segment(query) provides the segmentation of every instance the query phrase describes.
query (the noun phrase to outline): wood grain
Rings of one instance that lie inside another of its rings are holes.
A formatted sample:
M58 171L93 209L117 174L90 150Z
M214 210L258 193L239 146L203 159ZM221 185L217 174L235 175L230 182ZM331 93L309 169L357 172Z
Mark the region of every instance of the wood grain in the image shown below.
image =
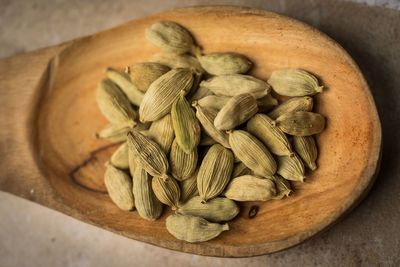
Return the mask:
M202 7L175 10L133 21L119 27L61 45L14 57L0 61L0 109L2 113L0 123L0 154L2 158L0 165L0 189L70 215L81 220L128 237L171 249L204 255L235 257L260 255L291 247L327 228L353 207L369 189L373 182L380 156L381 130L376 108L368 87L360 71L348 54L334 41L312 28L298 21L269 12L235 7ZM317 138L320 153L317 171L308 175L306 183L297 185L294 196L281 201L242 204L240 215L230 223L231 231L225 232L217 239L202 244L188 244L174 239L165 229L164 220L169 213L165 212L161 220L150 222L141 219L135 212L129 213L118 210L104 192L102 180L104 170L103 163L115 148L105 141L96 140L93 134L107 124L95 104L95 87L99 80L104 77L104 69L109 66L119 68L132 63L145 61L158 50L144 39L144 29L158 20L172 20L186 26L193 34L205 52L232 51L243 53L255 62L254 75L266 79L273 70L286 67L302 68L318 75L327 88L324 93L316 97L316 110L327 117L327 129ZM256 216L249 216L250 210L259 207Z

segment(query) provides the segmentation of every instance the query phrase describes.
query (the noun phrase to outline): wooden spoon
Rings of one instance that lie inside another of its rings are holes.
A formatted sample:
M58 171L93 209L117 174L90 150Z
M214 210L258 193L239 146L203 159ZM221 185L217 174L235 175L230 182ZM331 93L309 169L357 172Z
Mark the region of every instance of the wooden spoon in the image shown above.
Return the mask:
M170 11L133 21L113 29L63 44L0 60L0 110L1 114L0 127L0 190L25 198L89 223L131 238L175 250L204 255L233 257L252 256L278 251L297 244L330 226L359 202L373 183L380 157L381 141L381 127L374 101L361 72L349 55L335 42L315 29L298 21L266 11L235 7L197 7ZM316 110L328 118L326 130L318 136L319 154L317 171L308 174L306 182L302 184L295 184L295 193L289 198L261 203L246 203L241 205L241 212L235 220L229 223L231 229L212 241L196 244L182 242L172 237L165 228L165 218L171 212L165 212L160 220L149 222L139 217L137 213L120 211L110 200L105 192L103 183L104 163L116 147L96 138L94 134L105 126L106 122L99 112L95 100L95 87L104 76L105 67L121 68L126 65L145 61L158 50L145 40L144 29L161 20L171 20L180 23L189 29L205 52L224 51L235 51L247 56L256 64L252 74L266 80L272 71L281 68L301 68L318 75L326 88L322 94L316 96Z

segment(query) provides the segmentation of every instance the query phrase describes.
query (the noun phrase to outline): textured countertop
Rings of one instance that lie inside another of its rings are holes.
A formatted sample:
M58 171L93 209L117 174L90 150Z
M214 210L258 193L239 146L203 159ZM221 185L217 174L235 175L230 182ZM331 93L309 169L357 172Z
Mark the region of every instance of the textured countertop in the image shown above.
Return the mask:
M244 5L273 11L302 20L318 28L340 43L358 63L369 83L377 105L383 128L383 154L380 173L371 191L362 203L342 220L327 231L296 247L270 255L238 259L225 259L192 255L171 251L125 238L84 223L36 204L0 192L0 266L186 266L385 266L400 266L400 141L400 34L400 0L355 0L369 5L338 1L307 0L301 1L155 1L108 1L104 0L88 1L70 1L66 0L50 1L14 1L0 0L0 58L54 44L96 32L145 15L176 7L213 4Z

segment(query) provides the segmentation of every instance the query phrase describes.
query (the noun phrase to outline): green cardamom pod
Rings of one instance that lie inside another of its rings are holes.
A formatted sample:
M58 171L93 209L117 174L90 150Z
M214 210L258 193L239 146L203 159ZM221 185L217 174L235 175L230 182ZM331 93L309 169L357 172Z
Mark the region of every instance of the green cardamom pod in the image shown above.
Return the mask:
M237 126L245 122L249 119L255 114L257 113L258 109L256 98L251 94L247 93L243 94L237 95L231 98L226 104L218 113L214 121L215 127L220 130L232 130Z
M190 199L195 196L198 196L199 194L197 186L197 182L198 168L191 176L191 177L180 182L181 193L181 197L180 202L183 203L184 203Z
M107 164L105 173L104 178L104 182L111 200L122 210L128 211L134 209L134 198L132 192L132 180L125 172L120 170L116 168L110 164Z
M166 222L166 227L169 233L179 240L183 240L190 243L203 242L210 240L220 235L224 231L230 230L228 224L211 223L206 220L202 218L188 215L183 215L175 214L167 217Z
M170 150L173 141L175 137L174 130L172 126L172 119L170 114L168 114L163 117L153 122L150 127L149 130L147 137L148 137L154 141L162 148L166 155L167 154L168 154Z
M206 203L201 203L201 198L198 196L192 198L178 208L177 213L179 214L197 216L205 219L209 221L214 222L228 221L233 219L239 212L239 208L234 201L226 198L218 197L210 200Z
M206 88L201 86L189 97L190 101L196 101L201 99L207 96L212 95L213 95L213 92Z
M308 168L312 170L316 170L317 166L315 162L317 158L318 154L316 143L313 136L294 136L293 140L293 144L296 151L307 166Z
M234 159L232 152L228 149L219 144L215 144L209 149L202 162L199 168L197 179L197 184L199 193L203 203L205 203L209 200L221 194L230 180L233 169Z
M268 81L268 82L272 87L275 92L281 95L286 96L299 96L314 95L318 93L322 92L323 86L319 86L317 78L309 73L303 70L295 69L284 69L280 70L273 71Z
M166 180L160 177L155 176L152 180L152 187L153 191L158 199L158 200L172 208L172 210L176 210L178 206L180 197L180 190L179 186L177 182L174 178L170 177Z
M274 123L272 119L270 119L267 115L261 114L257 114L247 122L247 130L253 135L263 142L272 153L279 156L289 156L293 154L289 141L284 132L277 127Z
M276 190L274 182L272 180L250 175L244 175L232 179L224 193L225 197L237 201L266 201L272 199L276 194Z
M102 113L107 119L110 123L117 125L126 125L130 127L134 126L136 124L135 120L137 116L125 94L110 80L105 79L101 81L96 91L96 97L99 108Z
M203 73L204 71L201 66L199 62L196 58L192 56L187 54L165 53L159 53L151 57L150 61L152 62L156 62L167 66L172 69L179 68L183 68L192 69L199 73Z
M268 177L274 175L276 171L277 167L276 163L273 157L266 147L255 137L247 132L242 130L236 130L234 131L229 131L229 142L234 153L241 161L257 175L264 177Z
M209 79L205 80L200 83L200 87L204 87L212 91L215 95L229 96L233 96L246 93L250 93L254 95L257 99L266 96L270 91L270 86L265 82L252 76L246 75L236 74L231 75L226 75L216 76Z
M277 118L274 122L282 131L288 134L296 136L307 136L317 134L323 131L325 127L325 118L321 114L310 112L300 111L296 111L298 112L293 112L284 114Z
M260 112L267 112L278 105L278 100L275 98L274 98L270 93L265 96L261 98L257 99L257 103L259 111Z
M181 95L189 92L193 84L194 78L193 72L188 69L173 69L160 77L151 84L144 96L139 109L140 120L143 122L157 120L168 114L171 110L172 105Z
M151 84L152 83L161 76L168 72L171 69L167 66L154 62L146 62L142 63L139 63L129 66L129 72L130 78L133 84L136 88L142 92L146 92Z
M127 141L128 145L128 149L134 154L137 164L148 172L151 176L159 176L164 179L168 179L167 173L169 168L169 164L166 156L164 152L159 145L144 135L137 131L133 130L128 133Z
M235 74L246 73L250 69L252 65L251 61L244 56L236 53L232 53L226 52L228 53L213 53L205 55L198 56L199 61L204 70L210 74L215 75L222 75Z
M153 191L152 186L152 177L148 175L148 174L143 168L137 167L134 174L133 193L135 197L135 207L141 217L148 220L152 221L158 219L161 215L163 207L162 203L157 199Z
M232 97L222 96L212 95L208 95L198 100L198 103L201 107L209 109L221 110L231 98Z
M129 100L133 105L140 106L142 100L144 95L143 94L132 82L130 77L129 74L110 68L109 67L106 71L106 73L107 77L115 83L125 94Z
M178 144L185 153L191 153L197 146L200 140L201 128L195 113L191 106L183 95L180 95L173 104L171 111L172 125L174 129L175 139Z
M294 152L293 156L287 157L289 156L286 156L278 157L278 168L277 173L281 175L284 178L288 180L297 181L303 182L305 178L305 173L304 166L300 158Z
M270 112L269 111L268 115L271 119L275 119L284 114L292 112L301 111L311 111L313 107L313 98L309 96L306 96L302 97L294 97L286 101L275 108Z
M201 134L201 138L199 144L199 146L210 146L217 143L216 141L203 131Z
M285 197L285 196L289 196L293 190L291 188L290 182L279 175L274 175L272 178L272 179L275 183L276 189L277 192L275 197L272 198L274 199L281 199Z
M126 140L127 133L129 132L130 128L126 125L120 125L108 124L105 128L96 133L96 138L101 139L107 139L115 143L121 142Z
M126 142L121 145L118 148L112 155L110 159L110 163L114 166L120 169L129 169L129 163L128 150L128 146Z
M182 181L191 177L191 175L196 171L198 157L197 148L194 148L189 154L183 151L175 140L172 145L170 155L170 163L172 175L179 181Z
M238 177L239 176L248 175L252 174L252 171L242 162L240 162L235 164L232 174L232 178Z

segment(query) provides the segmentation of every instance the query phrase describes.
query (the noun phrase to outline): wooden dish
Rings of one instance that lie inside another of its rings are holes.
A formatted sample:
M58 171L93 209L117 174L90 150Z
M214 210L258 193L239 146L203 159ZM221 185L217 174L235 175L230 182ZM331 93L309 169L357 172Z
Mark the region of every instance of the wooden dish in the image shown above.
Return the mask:
M113 29L56 46L0 60L0 112L0 156L0 189L59 211L78 219L131 238L174 250L204 255L232 257L252 256L278 251L300 243L331 225L358 203L372 185L380 158L381 140L380 122L372 96L360 70L351 58L337 43L315 29L298 21L266 11L235 7L196 7L170 11L133 21ZM103 178L104 163L115 148L107 142L95 139L94 134L106 125L106 121L100 113L95 102L95 86L104 76L104 69L109 66L119 68L129 64L145 61L158 50L146 41L144 35L145 28L158 20L171 20L182 24L190 30L205 52L224 51L236 51L246 55L255 63L253 74L266 80L272 71L281 68L302 68L318 75L327 89L316 97L316 110L327 117L327 129L318 136L319 151L318 170L309 175L305 184L295 184L296 190L293 196L280 201L242 204L239 216L230 223L231 229L216 239L205 243L191 244L176 240L167 232L164 221L169 212L165 212L160 220L150 222L140 218L137 213L120 211L104 192ZM254 218L249 218L249 211L255 204L260 209Z

